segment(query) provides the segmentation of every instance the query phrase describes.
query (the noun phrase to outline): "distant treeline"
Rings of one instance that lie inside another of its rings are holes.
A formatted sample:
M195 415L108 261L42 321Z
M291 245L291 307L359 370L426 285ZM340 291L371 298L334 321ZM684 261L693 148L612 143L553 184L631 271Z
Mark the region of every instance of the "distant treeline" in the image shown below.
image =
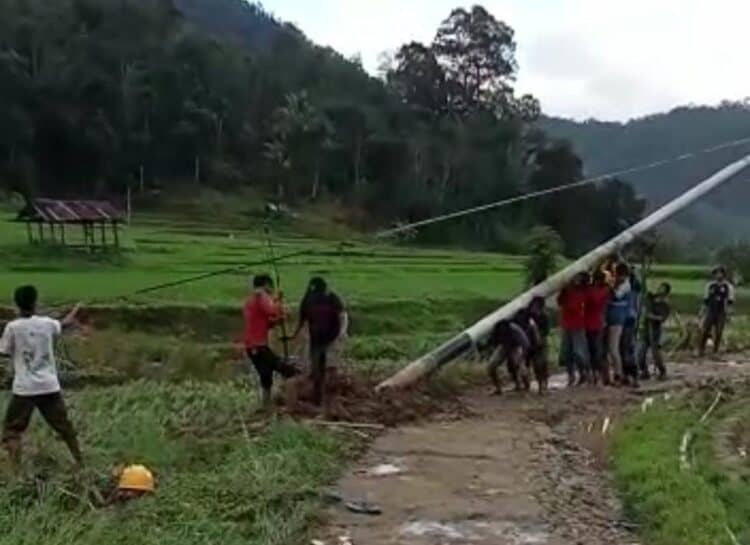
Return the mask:
M179 189L203 185L230 191L249 185L287 204L322 198L337 200L364 221L381 225L412 220L582 179L583 163L567 143L550 139L534 125L541 108L534 96L516 96L513 85L517 69L514 30L480 6L450 12L430 44L406 43L391 59L384 59L381 78L370 77L357 61L311 43L298 29L241 0L0 0L0 180L6 187L27 194L62 196L122 194L126 185ZM639 218L644 207L627 184L617 181L598 187L581 188L514 207L425 230L418 235L426 241L461 242L489 248L522 249L525 233L534 225L548 225L560 233L570 254L580 252Z

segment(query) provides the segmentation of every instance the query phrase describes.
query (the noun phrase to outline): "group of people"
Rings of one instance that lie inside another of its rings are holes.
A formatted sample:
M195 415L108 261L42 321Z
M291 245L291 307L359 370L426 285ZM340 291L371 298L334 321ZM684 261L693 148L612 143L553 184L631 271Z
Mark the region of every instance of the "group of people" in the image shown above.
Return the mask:
M80 304L61 320L37 315L38 292L34 286L26 285L15 290L14 298L19 317L5 325L0 338L0 354L11 359L13 370L12 395L7 407L2 432L2 443L12 462L17 468L21 461L21 439L29 425L34 412L38 411L50 427L54 429L67 446L77 464L82 465L83 459L75 428L71 421L61 392L54 352L55 339L76 322ZM264 408L271 409L271 389L275 372L288 378L300 372L285 359L278 356L269 345L269 331L286 319L288 314L270 276L262 273L253 279L253 292L244 306L245 327L244 347L260 379ZM299 323L291 338L296 337L306 326L309 334L309 347L315 402L320 405L323 400L327 353L333 342L347 333L348 319L341 299L330 290L323 278L315 277L310 282L299 309ZM141 491L125 479L121 488Z
M637 387L639 379L649 379L651 374L647 362L651 353L660 378L666 378L666 370L661 352L661 338L663 325L671 313L669 298L672 286L663 282L656 292L646 294L645 301L641 301L642 291L640 283L627 264L611 259L592 273L580 273L558 293L557 301L560 315L560 363L567 370L569 385L582 384L629 384ZM488 372L498 395L503 388L497 372L503 362L507 362L509 374L517 389L529 389L531 370L537 380L541 394L547 390L549 371L548 353L550 324L543 297L536 297L510 320L502 320L497 323L491 336L491 342L495 349L489 361ZM645 316L641 348L638 354L636 348L636 330L642 309Z
M270 331L285 321L289 313L283 303L283 294L275 289L273 279L265 273L254 277L252 285L253 292L247 300L244 307L245 332L244 337L244 348L258 375L261 387L263 408L270 411L272 404L271 396L274 373L288 379L299 373L299 369L273 351L270 344ZM314 403L320 406L323 402L328 353L333 343L348 333L348 316L341 298L330 289L322 277L314 277L310 281L299 308L297 328L290 337L281 339L285 343L297 337L306 326L308 331L310 371L314 389Z
M645 380L651 377L647 357L651 353L660 380L666 378L666 369L661 352L661 338L663 325L671 313L669 298L672 286L663 282L654 293L647 293L644 298L641 283L627 263L610 260L592 273L581 273L557 295L560 312L561 340L560 361L567 371L570 384L638 385L639 379ZM640 315L644 315L642 341L639 351L636 341Z
M649 361L651 357L659 380L666 379L667 371L661 349L664 324L671 314L671 284L662 282L656 291L644 293L640 280L626 262L611 257L592 272L580 272L557 296L560 332L560 364L568 372L568 385L592 384L638 386L639 381L651 379ZM502 392L502 384L497 370L506 362L509 374L517 389L530 389L532 370L542 394L547 389L549 372L548 352L550 325L543 297L536 297L510 320L500 320L495 326L489 340L494 349L489 361L488 372L497 394ZM701 313L701 334L698 353L703 356L710 340L715 353L719 351L725 326L735 299L735 290L724 267L714 268L712 281L706 287Z
M561 334L560 362L568 372L569 384L637 385L639 379L649 379L648 355L652 356L659 378L667 377L661 350L662 328L671 311L669 283L662 283L656 292L643 295L641 284L626 263L611 259L592 273L580 273L558 294ZM21 286L13 294L19 317L6 325L0 337L0 353L11 358L14 371L12 396L7 407L2 433L2 442L12 461L19 464L21 456L21 439L36 409L44 419L62 438L77 463L82 464L83 460L75 429L70 420L62 395L55 364L54 339L75 322L79 305L61 320L36 315L38 292L34 286ZM501 320L495 326L490 339L494 349L489 364L489 374L498 394L503 390L498 371L503 362L507 362L509 373L518 390L530 389L532 371L542 393L548 389L549 365L548 361L550 322L543 297L536 297L510 320ZM259 377L264 409L270 409L274 373L288 378L300 373L299 369L273 351L270 344L270 331L284 322L289 313L270 275L262 274L253 278L251 294L244 306L244 348ZM314 386L314 402L319 405L323 404L328 351L332 345L348 333L348 317L344 304L321 277L313 277L300 304L298 324L293 334L283 342L296 338L305 327L308 331L310 371ZM735 291L723 267L716 267L713 280L706 287L702 315L703 321L699 349L701 356L712 338L714 351L719 351L725 326L735 299ZM637 330L641 315L643 325L640 350L636 350Z

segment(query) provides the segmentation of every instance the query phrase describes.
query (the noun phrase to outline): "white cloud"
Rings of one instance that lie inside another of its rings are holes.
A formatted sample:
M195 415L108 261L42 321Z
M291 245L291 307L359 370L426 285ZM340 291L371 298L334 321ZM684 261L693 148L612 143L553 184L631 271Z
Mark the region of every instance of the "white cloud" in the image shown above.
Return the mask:
M539 96L546 113L583 118L625 119L664 110L686 103L716 103L724 99L739 99L750 95L750 76L747 71L746 48L746 29L750 15L750 4L740 0L635 0L618 3L599 0L485 0L482 4L516 30L520 71L517 84L518 90ZM456 5L469 5L473 2L437 0L265 0L266 7L281 17L297 23L314 41L332 46L346 55L360 53L367 69L376 72L378 54L412 40L430 42L439 23Z

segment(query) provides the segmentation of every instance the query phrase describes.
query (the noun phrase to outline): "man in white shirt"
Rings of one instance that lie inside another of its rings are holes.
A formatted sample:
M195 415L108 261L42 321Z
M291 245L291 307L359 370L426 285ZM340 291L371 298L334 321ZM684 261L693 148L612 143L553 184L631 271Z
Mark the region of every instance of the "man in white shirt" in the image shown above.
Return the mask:
M82 465L82 458L75 430L68 417L57 374L54 352L54 340L64 329L72 324L79 309L79 304L61 321L46 317L35 315L38 294L34 286L22 286L15 291L14 299L20 316L7 324L0 339L0 354L10 357L14 370L12 397L7 408L2 435L2 442L14 464L19 467L21 459L21 438L29 425L34 409L38 409L44 419L60 436L66 444L77 464Z

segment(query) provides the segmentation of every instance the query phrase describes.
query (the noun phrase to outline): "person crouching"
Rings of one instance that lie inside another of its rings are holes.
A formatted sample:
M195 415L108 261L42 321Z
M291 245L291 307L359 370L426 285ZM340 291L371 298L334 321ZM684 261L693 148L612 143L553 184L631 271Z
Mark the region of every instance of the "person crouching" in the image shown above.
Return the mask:
M494 386L494 395L502 395L502 384L498 375L498 368L507 361L508 371L515 385L517 391L530 388L530 384L528 371L526 364L530 343L527 335L519 325L509 320L500 320L495 326L491 335L491 343L496 347L490 359L488 366L488 374Z

